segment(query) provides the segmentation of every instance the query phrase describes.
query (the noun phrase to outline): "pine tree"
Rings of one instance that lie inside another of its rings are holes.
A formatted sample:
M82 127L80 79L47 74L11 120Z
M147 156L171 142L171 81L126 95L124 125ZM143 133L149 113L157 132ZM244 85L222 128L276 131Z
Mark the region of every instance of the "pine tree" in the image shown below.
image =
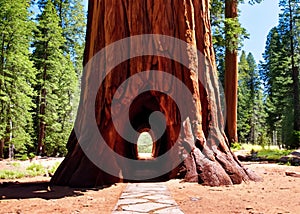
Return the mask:
M273 137L273 142L281 142L291 148L296 148L300 146L299 141L299 131L300 127L299 114L299 73L298 69L299 63L299 46L300 34L299 24L300 5L299 0L281 0L279 5L282 9L282 12L279 17L279 25L271 30L268 36L264 57L265 61L261 66L262 74L265 82L268 95L267 103L268 109L268 120L270 133Z
M84 51L85 41L86 16L83 3L81 0L52 0L53 3L59 17L59 24L62 29L62 33L65 39L64 43L63 48L64 53L69 54L76 70L77 75L80 76L82 71L83 51ZM38 6L42 11L48 1L48 0L38 0Z
M238 131L240 142L247 143L262 143L262 137L266 138L266 134L263 128L263 124L265 120L265 117L263 101L263 95L260 82L256 63L252 54L250 52L246 57L246 53L243 51L241 55L239 65L238 106Z
M264 55L264 63L261 64L261 75L265 83L265 88L267 95L267 122L269 129L269 136L273 138L273 142L275 143L288 145L291 138L292 131L293 127L286 121L291 119L289 114L292 112L291 103L293 102L292 97L292 81L290 73L289 64L289 58L287 52L286 45L286 41L281 34L280 30L277 26L270 31L267 39L266 48Z
M65 141L65 137L71 132L69 123L74 122L69 119L70 115L70 108L71 104L69 98L74 92L77 81L75 70L70 60L70 56L64 53L63 49L65 42L62 29L60 25L60 20L52 1L47 1L42 13L38 18L38 25L35 37L33 58L35 62L35 66L38 71L38 83L35 88L38 94L36 101L37 103L37 131L38 135L37 148L37 154L58 155L66 151L61 151L62 145Z
M240 58L239 64L239 68L238 99L238 129L239 141L243 143L247 143L249 139L249 135L251 127L250 122L252 112L249 106L250 102L249 103L250 95L250 91L248 86L248 82L250 78L250 76L248 72L249 70L249 66L246 57L246 53L243 51Z
M33 23L29 18L30 15L28 11L30 4L30 0L21 0L9 1L1 0L0 3L0 25L1 31L0 76L0 99L1 103L0 108L0 139L1 143L0 150L0 158L3 158L3 148L4 144L13 144L16 150L20 155L28 153L33 148L32 133L32 116L31 112L34 107L32 100L34 94L32 86L35 81L35 70L31 61L30 60L29 46L30 44L32 31L34 27Z
M225 57L224 59L225 53L225 40L224 36L225 32L224 23L225 18L224 17L224 5L225 7L224 1L216 0L212 0L210 4L211 4L210 9L210 14L213 38L213 46L215 51L216 57L217 71L218 69L220 82L222 83L223 89L224 87L224 77L225 67L224 69L225 63Z
M249 141L252 143L257 143L264 144L260 138L266 135L266 134L263 128L264 127L265 115L263 99L263 95L262 86L260 82L259 74L256 62L251 52L247 56L247 61L249 68L249 78L248 82L249 94L250 95L249 100L249 105L251 114L250 125L251 126L250 133L250 137Z
M77 106L79 102L80 90L80 84L81 76L83 69L83 57L85 42L86 17L86 12L85 14L84 6L81 0L55 0L54 2L56 6L60 19L60 26L62 27L63 33L64 38L66 39L63 48L64 53L70 56L70 60L71 60L73 64L73 68L77 75L77 84L75 92L68 98L72 105L72 110L71 114L75 116L77 110Z
M293 135L295 136L290 139L290 147L296 148L300 147L300 114L299 81L299 54L300 48L299 44L300 36L299 30L300 31L299 21L300 13L300 0L281 0L279 4L282 9L282 14L280 14L279 23L279 28L286 45L285 46L286 51L289 57L289 63L290 75L292 79L292 83L291 87L292 95L293 99L291 103L293 104L293 117L290 117L290 119L293 118Z
M77 73L80 77L82 71L83 51L84 51L85 39L86 18L85 14L84 7L81 0L57 0L57 5L60 5L59 10L60 11L61 26L63 30L63 34L66 40L64 47L65 51L71 56L71 59L74 64Z

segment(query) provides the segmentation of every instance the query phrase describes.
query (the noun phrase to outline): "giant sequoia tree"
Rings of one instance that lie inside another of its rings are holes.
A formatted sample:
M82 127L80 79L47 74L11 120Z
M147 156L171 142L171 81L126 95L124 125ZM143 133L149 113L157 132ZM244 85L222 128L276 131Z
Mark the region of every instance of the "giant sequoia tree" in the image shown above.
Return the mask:
M52 179L53 184L77 186L96 186L126 180L168 179L182 175L187 180L215 186L241 183L243 181L256 179L255 175L242 166L230 150L223 129L223 121L217 76L211 39L211 31L209 19L209 1L191 0L177 1L167 0L123 1L108 0L89 1L88 24L84 61L85 69L83 74L81 98L75 128L68 141L68 154ZM136 144L139 134L147 130L153 138L153 160L139 160ZM93 87L93 84L98 83L98 79L104 80L100 84ZM142 173L137 173L142 168ZM92 130L95 124L96 130Z

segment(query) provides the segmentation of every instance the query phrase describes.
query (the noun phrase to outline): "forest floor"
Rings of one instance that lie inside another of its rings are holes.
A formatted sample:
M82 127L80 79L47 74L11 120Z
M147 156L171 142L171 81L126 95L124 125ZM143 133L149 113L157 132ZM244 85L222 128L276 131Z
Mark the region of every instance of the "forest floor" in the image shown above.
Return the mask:
M299 213L300 207L300 178L287 176L284 172L295 172L300 173L300 167L262 163L254 163L244 162L243 164L247 167L253 170L264 179L262 182L251 182L238 185L219 187L212 187L204 186L193 183L183 183L178 180L171 180L165 183L169 189L173 197L183 212L188 214L199 213ZM24 178L13 180L0 180L0 213L100 213L102 214L111 213L119 197L127 184L117 184L101 189L96 188L90 189L83 189L64 187L48 187L49 177L34 177L32 178ZM0 162L0 170L4 164Z

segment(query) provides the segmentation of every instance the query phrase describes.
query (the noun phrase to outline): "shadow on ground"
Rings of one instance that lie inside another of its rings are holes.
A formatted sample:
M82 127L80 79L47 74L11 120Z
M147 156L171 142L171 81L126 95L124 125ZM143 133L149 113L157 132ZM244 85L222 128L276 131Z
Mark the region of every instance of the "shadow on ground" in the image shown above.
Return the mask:
M0 200L15 199L26 199L39 198L48 200L51 199L58 199L66 197L74 197L84 195L84 193L88 190L94 190L96 191L102 188L84 189L72 188L64 186L50 186L49 182L37 182L19 183L7 182L9 183L4 183L0 184Z

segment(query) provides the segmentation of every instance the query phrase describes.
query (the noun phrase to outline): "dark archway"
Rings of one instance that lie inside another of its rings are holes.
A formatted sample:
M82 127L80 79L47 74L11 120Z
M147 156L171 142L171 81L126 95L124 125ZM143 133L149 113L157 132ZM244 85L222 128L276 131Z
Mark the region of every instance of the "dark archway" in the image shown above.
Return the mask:
M126 135L131 137L130 142L126 141L120 142L117 143L115 149L118 153L128 158L139 160L139 162L131 166L119 164L121 166L121 170L124 177L128 177L126 173L135 175L136 180L149 181L158 181L167 180L176 176L180 167L176 167L171 171L156 178L148 179L142 179L145 177L150 177L152 176L147 176L158 170L164 165L163 168L168 166L175 161L171 159L175 157L170 155L165 162L158 162L156 158L164 154L169 151L169 149L173 147L175 142L169 139L171 130L168 121L172 120L165 115L164 116L163 110L157 101L157 97L167 96L160 92L148 91L135 98L131 105L129 113L130 124L136 132L132 133L125 128L129 126L129 124L123 124L124 132L121 136ZM153 141L152 154L152 158L139 158L137 145L136 143L139 137L142 132L147 132L150 134ZM151 126L149 122L149 116L155 112L161 112L162 114L155 115L155 126ZM179 132L177 132L173 135L179 137ZM161 130L166 130L164 131L160 137ZM172 148L177 151L181 148ZM120 146L120 144L124 144L124 146ZM121 147L123 150L119 151ZM131 181L130 179L125 181Z

